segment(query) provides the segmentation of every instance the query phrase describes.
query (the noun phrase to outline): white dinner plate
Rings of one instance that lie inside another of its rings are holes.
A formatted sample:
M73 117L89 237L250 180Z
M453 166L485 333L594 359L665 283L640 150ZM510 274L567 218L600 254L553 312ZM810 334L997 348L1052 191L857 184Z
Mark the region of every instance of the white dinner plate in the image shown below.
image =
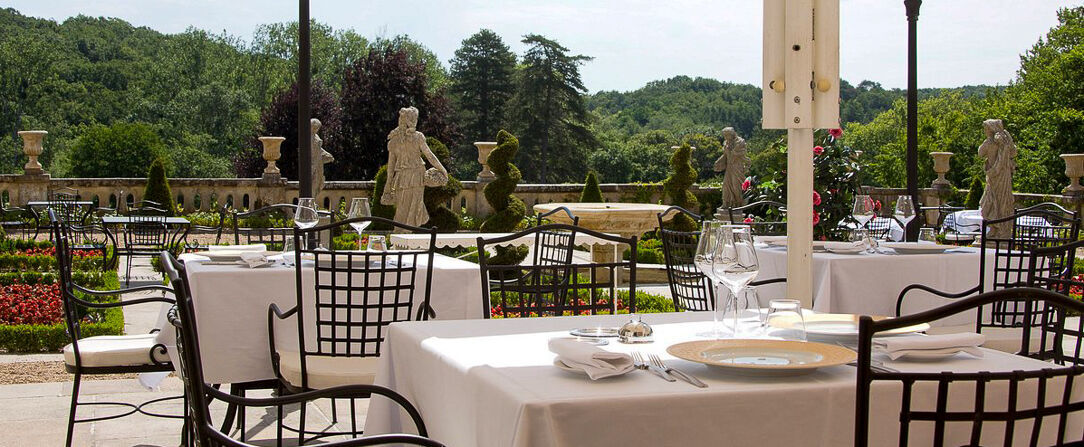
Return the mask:
M781 340L749 339L725 339L721 340L702 340L676 344L667 348L667 352L678 358L707 365L737 374L756 376L791 376L811 373L819 368L846 364L855 360L858 353L840 346L818 343Z
M853 314L841 314L820 313L804 315L806 334L813 337L821 337L840 341L853 340L858 336L858 324L860 316ZM878 333L877 337L899 335L923 332L931 328L927 323L920 324ZM792 328L797 322L797 318L780 317L772 320L771 325L781 328ZM883 320L890 317L878 316L872 316L875 321Z
M787 236L755 236L754 238L755 242L759 242L770 246L785 247L787 243Z
M245 250L222 249L218 250L213 250L197 252L195 254L207 257L213 262L225 262L242 261L242 254L261 254L265 256L269 256L279 253L277 252Z
M882 242L878 244L882 247L889 248L901 254L939 254L951 249L958 248L957 246L936 244L919 242Z

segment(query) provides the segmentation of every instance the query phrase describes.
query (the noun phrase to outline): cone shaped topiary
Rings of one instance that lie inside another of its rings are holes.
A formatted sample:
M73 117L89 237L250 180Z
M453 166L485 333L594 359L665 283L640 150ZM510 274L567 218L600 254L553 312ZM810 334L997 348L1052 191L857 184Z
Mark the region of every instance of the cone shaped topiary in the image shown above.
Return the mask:
M974 176L964 203L965 208L974 210L980 208L980 201L984 191L984 185L981 177Z
M696 182L698 174L691 162L692 158L692 147L687 143L680 146L670 158L671 173L663 183L663 191L670 204L682 207L693 212L699 212L699 202L689 188ZM679 213L670 222L670 228L680 231L697 231L697 223L687 216Z
M174 212L174 202L171 191L165 171L165 165L162 159L160 158L151 163L148 173L148 179L143 196L143 200L156 202L162 205L168 215L172 216Z
M602 195L597 176L595 172L591 171L586 175L585 184L579 200L582 203L601 203L605 201Z
M461 226L459 216L446 204L457 197L462 188L461 183L450 175L448 181L445 185L437 187L426 187L424 191L424 203L430 218L428 222L422 226L427 227L435 227L441 232L457 232ZM426 142L434 154L444 166L451 166L450 151L445 145L435 138L429 137Z
M519 143L515 136L502 129L497 136L498 146L488 155L488 165L496 175L496 179L486 185L483 192L487 201L494 211L480 226L481 232L510 232L515 230L526 214L526 205L517 197L512 194L522 177L518 168L511 162L518 151ZM495 247L496 254L487 261L494 265L516 265L527 256L527 247Z

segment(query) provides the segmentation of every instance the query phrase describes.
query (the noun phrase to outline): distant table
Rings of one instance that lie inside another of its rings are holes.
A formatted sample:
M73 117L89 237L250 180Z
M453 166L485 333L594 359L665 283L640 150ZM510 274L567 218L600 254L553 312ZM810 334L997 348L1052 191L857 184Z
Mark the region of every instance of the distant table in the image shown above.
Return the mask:
M439 248L458 247L476 247L478 238L491 239L507 236L514 233L438 233L436 239L435 246ZM391 234L390 241L394 246L409 249L427 249L431 236L427 234ZM613 245L613 242L595 236L582 233L575 233L575 245ZM497 244L499 246L533 245L536 235L531 234L519 238Z
M114 251L114 258L126 248L119 242L116 235L118 228L122 230L127 226L133 223L149 221L159 221L164 223L168 227L172 228L168 243L170 247L185 241L190 229L190 222L187 218L169 216L165 217L139 216L106 216L102 218L102 224L103 230L110 241L117 250Z

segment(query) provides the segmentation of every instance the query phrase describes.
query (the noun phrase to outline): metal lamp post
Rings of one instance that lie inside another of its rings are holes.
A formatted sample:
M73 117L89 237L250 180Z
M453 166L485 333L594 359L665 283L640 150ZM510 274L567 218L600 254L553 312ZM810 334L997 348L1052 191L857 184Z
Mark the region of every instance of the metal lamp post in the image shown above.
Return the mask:
M299 197L312 197L312 156L310 124L311 112L311 67L310 56L311 52L310 37L310 23L309 0L299 0L298 47L298 138L297 142Z
M908 22L908 80L907 103L907 133L906 168L907 194L912 197L912 202L917 208L920 204L918 194L918 147L917 124L917 95L918 91L917 82L917 23L922 0L904 0ZM916 241L918 230L921 225L919 221L924 213L918 212L915 219L909 221L905 231L907 241Z

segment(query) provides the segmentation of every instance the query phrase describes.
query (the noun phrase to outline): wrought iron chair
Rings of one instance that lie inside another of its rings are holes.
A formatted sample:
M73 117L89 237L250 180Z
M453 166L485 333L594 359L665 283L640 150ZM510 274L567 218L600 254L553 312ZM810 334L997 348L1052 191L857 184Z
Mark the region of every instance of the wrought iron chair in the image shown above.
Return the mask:
M245 212L232 211L231 216L231 229L233 233L233 240L235 244L265 244L276 247L281 247L287 239L292 237L293 233L292 220L298 206L291 204L276 204ZM317 210L320 218L330 218L333 223L335 218L331 212ZM262 221L266 226L252 225L258 221ZM243 219L246 226L241 226Z
M27 209L19 207L5 207L0 210L0 226L4 231L4 235L12 236L24 239L36 239L38 232L38 226L33 215Z
M658 235L662 243L668 281L675 309L679 311L701 311L713 309L715 300L715 290L709 278L695 266L694 261L700 235L699 231L689 232L666 229L663 224L667 216L673 213L682 213L698 223L702 220L700 215L677 206L672 206L657 215L658 223Z
M627 296L630 312L635 312L636 262L636 237L624 238L565 224L548 224L538 226L510 235L489 239L478 237L478 253L486 253L486 246L497 246L523 237L536 236L544 232L562 231L585 234L617 244L624 244L630 246L630 259L610 262L592 262L582 263L571 260L568 264L518 265L492 265L486 256L480 256L479 261L483 291L483 301L484 319L496 314L502 317L513 317L614 314L618 310L617 301L621 300L618 284L621 269L628 269L630 277L627 286ZM626 293L623 285L620 292Z
M268 326L272 366L284 389L290 392L301 392L349 384L372 383L387 326L393 322L428 319L436 316L430 304L436 235L436 228L425 229L377 217L361 217L306 229L293 229L293 238L296 248L320 232L333 232L356 222L369 222L416 234L429 234L429 248L422 250L367 251L308 248L295 250L296 306L285 311L272 303L268 310ZM276 341L275 323L290 318L296 321L298 333L294 348ZM302 406L302 422L298 431L301 437L313 433L304 431L305 410Z
M1038 313L1038 319L1054 318L1053 325L1061 324L1068 313L1084 314L1084 304L1048 290L1032 288L1005 288L959 300L942 307L898 318L876 321L865 315L859 320L855 447L866 447L870 442L871 389L874 382L891 382L878 390L901 388L899 416L890 418L899 421L899 445L981 445L1019 445L1020 439L1014 439L1014 430L1028 430L1031 447L1038 445L1042 429L1046 428L1044 445L1082 445L1084 437L1078 428L1070 434L1065 430L1069 415L1084 410L1084 402L1078 392L1073 392L1074 380L1084 373L1084 365L1056 366L1001 372L943 372L935 373L891 372L871 366L873 338L877 333L942 319L966 312L980 311L985 307L998 307L998 303L1025 303L1025 309L1052 309ZM983 433L984 424L1003 427L1000 432L1003 438L995 441ZM1024 348L1022 354L1028 354L1029 338L1025 330L1019 344ZM997 390L1007 390L1007 400L986 396ZM958 398L949 404L950 395L969 396L970 405ZM1049 326L1040 324L1035 329L1045 333Z
M755 235L786 235L786 224L784 220L786 213L786 207L783 203L767 200L762 200L739 207L727 209L726 215L729 221L735 224L742 224L749 225ZM750 221L746 222L747 217Z
M61 187L63 188L52 189L48 191L48 201L76 201L80 198L79 190L69 187Z
M154 201L146 200L141 200L126 207L126 215L131 216L166 216L170 213L163 204Z
M1030 351L1031 356L1045 360L1051 360L1059 364L1068 364L1079 365L1084 364L1082 356L1082 342L1084 342L1084 318L1069 319L1064 315L1049 314L1055 309L1031 309L1032 323L1025 326L1024 331L1030 331L1033 326L1043 325L1038 343L1033 343L1029 346L1021 346L1021 352ZM1028 264L1028 287L1043 288L1077 300L1084 291L1084 278L1074 275L1077 249L1084 246L1084 239L1064 245L1038 248L1031 251ZM1024 303L1012 303L1013 307L1025 310ZM1067 344L1071 345L1072 349L1066 353ZM1027 315L1020 315L1022 319Z
M144 215L124 225L123 230L124 245L116 249L119 255L126 255L126 286L130 284L131 278L130 274L133 258L137 256L156 256L163 250L169 249L170 232L164 215Z
M875 216L862 227L867 230L870 238L878 240L886 240L891 239L892 224L895 220L894 217Z
M441 443L427 438L427 430L419 412L405 397L387 388L374 385L350 385L269 398L247 398L226 393L204 380L196 320L186 273L183 265L167 252L162 252L161 257L162 265L176 293L177 303L169 312L168 319L177 332L176 341L180 375L188 397L185 410L187 416L185 434L196 441L196 445L207 446L247 447L252 445L234 439L212 424L209 407L215 399L239 408L260 407L277 409L280 421L283 406L297 404L304 406L317 399L354 399L380 395L399 404L406 411L421 435L403 434L388 434L321 444L330 447L338 447L401 444L435 447L443 447ZM277 434L277 442L281 445L283 434L280 429Z
M558 230L554 231L540 231L535 239L533 263L537 265L565 265L571 263L575 245L575 231ZM536 217L536 226L541 226L546 217L559 213L565 213L571 221L573 227L578 227L579 217L574 215L567 207L559 207L545 213L538 213Z
M188 236L193 236L193 240L189 241L186 236L185 247L185 252L208 250L210 245L217 245L221 243L225 222L225 208L220 208L217 213L217 223L213 225L190 225L188 232ZM211 235L215 236L213 244L206 241L199 241L200 236L208 237Z
M984 237L980 250L980 264L978 282L976 286L960 292L941 291L922 284L912 284L902 290L896 302L896 316L902 315L905 296L916 289L942 298L957 299L983 292L1023 286L1029 283L1028 271L1031 252L1036 249L1061 246L1077 240L1080 222L1076 214L1053 204L1043 204L1019 210L1016 214L1000 219L982 222L982 234L989 235L989 226L1004 223L1012 225L1011 237L1007 238ZM1024 310L1011 301L999 301L990 308L978 310L974 330L981 333L986 329L990 332L985 346L1010 352L1014 350L1017 332L1028 327L1022 317ZM992 282L987 282L987 272L991 272Z
M66 370L73 375L73 389L67 431L66 445L72 445L74 424L112 419L138 413L161 417L180 418L181 416L162 415L144 410L144 406L181 396L159 398L140 404L104 402L79 402L79 393L82 375L127 374L147 372L166 372L174 370L164 346L156 342L156 334L82 337L81 325L88 316L86 311L150 303L174 303L173 299L164 296L143 298L121 301L115 298L126 293L152 291L173 292L169 287L155 285L105 291L94 290L83 287L74 282L72 273L71 248L63 227L54 211L49 211L52 222L59 282L66 330L72 342L62 349ZM81 419L76 419L78 406L105 405L127 407L129 411L119 414Z

